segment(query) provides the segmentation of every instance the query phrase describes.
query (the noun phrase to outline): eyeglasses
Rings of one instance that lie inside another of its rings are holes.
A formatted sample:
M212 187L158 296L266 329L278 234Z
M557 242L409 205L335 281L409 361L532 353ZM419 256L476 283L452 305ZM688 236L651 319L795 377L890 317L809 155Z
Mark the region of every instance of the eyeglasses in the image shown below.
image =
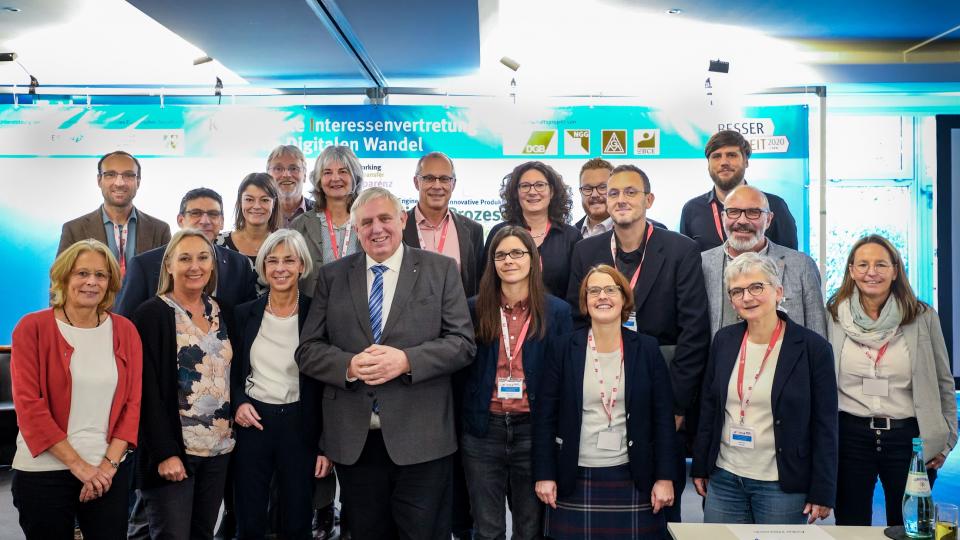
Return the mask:
M104 171L98 174L101 179L105 179L109 181L113 181L120 177L125 181L133 181L139 178L139 174L134 172L128 171L124 172L110 171Z
M529 193L532 188L535 192L540 193L546 191L550 184L547 182L539 181L534 183L526 183L526 182L518 184L518 189L520 193Z
M741 209L739 208L724 208L724 212L727 217L731 219L739 219L742 214L745 214L748 219L759 219L764 214L770 211L758 208Z
M619 286L608 285L608 286L601 287L597 286L587 287L586 292L591 297L598 297L602 291L606 296L611 297L622 292Z
M631 187L627 187L622 190L618 189L608 189L606 192L607 198L614 199L618 198L621 193L628 199L632 199L636 197L641 193L648 194L649 192L641 190Z
M871 266L877 274L886 275L891 271L893 267L890 263L883 261L878 261ZM864 275L868 273L871 267L870 263L862 261L850 266L858 275Z
M78 278L84 281L88 280L91 276L95 278L96 281L101 282L107 282L110 278L110 274L105 272L99 271L93 272L86 270L79 270L72 273L73 276Z
M218 210L208 210L206 211L198 209L192 209L184 212L184 216L185 215L193 219L201 219L205 215L212 220L218 219L222 217L222 212Z
M303 169L297 165L293 165L286 167L278 165L270 167L269 171L275 175L282 175L286 171L292 175L296 175L301 173Z
M508 255L512 259L520 259L526 255L530 253L530 251L527 251L518 249L514 249L507 252L501 251L496 251L493 257L495 261L504 261Z
M580 186L579 191L585 196L590 196L595 190L598 194L603 195L607 193L607 184L601 184L594 186Z
M447 186L451 184L455 181L455 177L446 175L437 176L433 175L417 175L420 181L429 185L439 182L439 184L443 186Z
M755 297L763 294L765 288L769 283L766 284L762 282L756 282L749 285L745 288L733 288L728 290L728 294L731 300L740 300L744 295L744 291L749 292L750 296Z

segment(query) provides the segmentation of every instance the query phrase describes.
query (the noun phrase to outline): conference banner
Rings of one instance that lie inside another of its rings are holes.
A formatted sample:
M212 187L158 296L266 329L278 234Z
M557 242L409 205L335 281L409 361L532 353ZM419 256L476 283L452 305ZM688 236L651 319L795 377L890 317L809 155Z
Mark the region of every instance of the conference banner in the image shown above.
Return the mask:
M47 306L48 270L54 258L62 223L96 209L103 200L96 180L96 162L103 154L120 148L138 157L142 164L142 182L134 203L138 209L165 220L175 229L180 199L187 190L201 186L213 188L224 197L225 230L232 230L237 186L246 173L266 170L266 155L279 144L294 144L304 150L310 171L323 148L332 145L350 146L364 167L363 187L380 186L392 190L409 208L418 200L413 180L417 159L426 152L442 151L453 159L458 177L450 208L490 227L501 220L499 191L504 177L523 161L540 160L556 168L573 191L576 220L582 215L576 190L581 163L595 157L639 166L649 175L656 200L648 214L676 231L683 202L712 188L702 150L710 135L721 128L738 130L753 144L753 155L745 177L753 184L784 197L797 220L802 248L808 241L806 188L808 184L809 122L807 106L750 107L705 118L678 119L661 111L643 107L609 106L522 109L505 103L473 107L361 105L267 107L242 105L85 105L43 103L25 106L0 106L0 177L5 185L0 222L0 256L7 264L11 281L0 314L0 344L9 343L10 333L22 314Z

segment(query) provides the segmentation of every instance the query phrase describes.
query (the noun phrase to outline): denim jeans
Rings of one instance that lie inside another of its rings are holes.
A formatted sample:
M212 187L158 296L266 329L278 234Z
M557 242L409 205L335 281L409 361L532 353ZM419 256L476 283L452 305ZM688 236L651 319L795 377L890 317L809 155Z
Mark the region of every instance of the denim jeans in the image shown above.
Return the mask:
M806 516L802 513L806 502L806 493L786 493L781 490L778 482L754 480L737 475L718 467L711 475L708 484L704 512L704 523L751 524L806 524Z
M509 493L513 527L512 539L527 540L540 538L543 507L535 493L531 462L531 449L532 439L529 415L491 415L486 436L480 439L468 433L463 434L461 451L471 506L475 523L474 540L487 540L504 539L506 531L505 512L505 502Z

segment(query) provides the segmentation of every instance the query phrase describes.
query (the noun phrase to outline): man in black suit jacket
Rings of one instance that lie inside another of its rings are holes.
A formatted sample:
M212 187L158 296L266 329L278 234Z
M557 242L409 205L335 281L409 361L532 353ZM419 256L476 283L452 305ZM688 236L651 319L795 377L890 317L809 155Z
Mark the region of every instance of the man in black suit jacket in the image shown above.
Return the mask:
M449 210L449 202L456 185L455 167L449 157L440 152L432 152L420 157L413 182L419 193L419 204L409 210L403 232L403 241L406 245L450 256L458 262L465 293L468 298L477 294L479 279L482 270L483 228L478 222ZM448 228L452 221L454 228Z
M627 277L635 294L636 315L626 324L634 329L657 339L668 362L674 399L673 409L678 431L682 429L688 413L693 411L708 356L710 334L706 293L702 273L700 252L696 243L680 234L654 227L646 218L646 211L654 202L648 177L643 171L633 165L621 165L614 169L608 182L607 199L608 210L614 222L614 230L582 241L574 247L567 299L577 310L579 305L579 285L589 268L599 264L613 265ZM685 482L684 437L678 436L678 468L680 481L675 482L675 493L682 493ZM668 521L680 521L680 504L666 509Z
M125 280L115 305L115 312L128 318L140 304L156 294L165 245L133 257L128 266ZM255 298L256 276L248 258L235 251L215 245L218 268L218 280L215 296L222 304L231 307ZM219 194L209 188L198 188L188 192L182 199L177 221L181 228L196 228L201 230L208 239L214 242L223 225L222 200Z

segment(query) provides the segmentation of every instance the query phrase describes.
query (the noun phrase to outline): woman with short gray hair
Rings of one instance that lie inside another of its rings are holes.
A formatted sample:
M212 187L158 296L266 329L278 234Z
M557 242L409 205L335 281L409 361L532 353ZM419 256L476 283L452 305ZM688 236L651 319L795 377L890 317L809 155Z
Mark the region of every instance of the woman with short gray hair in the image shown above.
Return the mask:
M289 229L279 229L266 238L257 255L255 267L261 281L269 286L266 295L235 307L233 343L236 358L231 375L233 415L236 426L235 491L239 538L263 538L267 532L270 479L275 476L279 489L279 506L283 509L279 533L283 538L311 539L313 478L327 477L332 469L331 461L317 452L322 423L319 382L300 373L294 355L299 342L299 335L309 310L310 298L300 294L298 283L301 277L309 273L313 264L306 244L300 232Z
M349 147L333 145L324 149L318 157L310 177L316 202L314 208L293 220L290 227L303 235L315 268L361 250L359 240L353 232L350 221L350 208L362 188L363 169L357 157ZM315 288L318 272L310 272L301 283L301 290L309 294Z
M797 324L777 308L784 295L775 263L769 258L752 252L739 255L725 268L724 279L730 300L742 322L720 329L715 335L704 377L700 424L695 442L692 474L697 492L705 498L704 521L710 523L798 524L828 517L835 502L838 461L837 398L831 346L821 336Z

